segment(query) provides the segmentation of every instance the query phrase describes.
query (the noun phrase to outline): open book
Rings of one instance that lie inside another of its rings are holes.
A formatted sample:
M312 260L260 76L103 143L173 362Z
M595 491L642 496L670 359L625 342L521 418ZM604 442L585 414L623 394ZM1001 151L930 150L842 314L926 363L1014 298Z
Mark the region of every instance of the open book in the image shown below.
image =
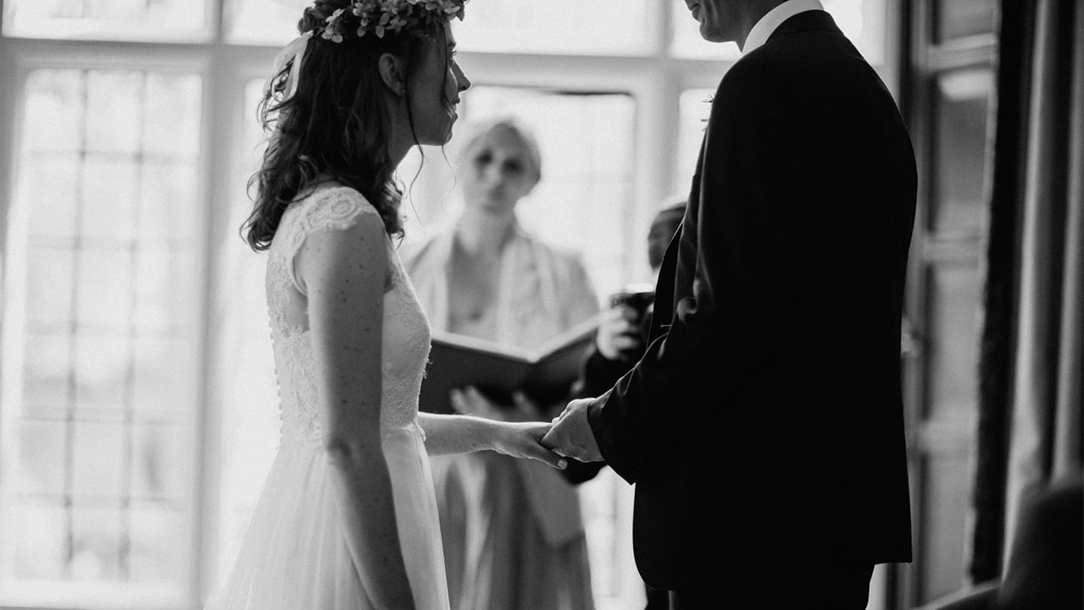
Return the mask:
M433 331L429 362L421 388L419 410L432 413L451 413L449 390L469 385L475 386L498 404L508 405L512 403L511 395L517 389L522 390L529 398L541 404L562 399L567 396L573 383L579 378L583 361L593 343L601 316L595 315L531 350L457 334Z

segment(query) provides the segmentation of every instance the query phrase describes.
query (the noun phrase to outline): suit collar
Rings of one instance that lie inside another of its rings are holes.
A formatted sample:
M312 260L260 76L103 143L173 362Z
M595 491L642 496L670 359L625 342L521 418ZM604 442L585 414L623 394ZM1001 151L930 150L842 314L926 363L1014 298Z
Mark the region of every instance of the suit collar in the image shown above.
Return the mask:
M743 55L750 52L754 51L765 43L779 26L793 16L809 11L823 11L823 6L819 0L786 0L769 11L758 20L749 33L742 48Z
M815 30L831 32L842 35L841 31L830 14L825 11L819 11L813 10L800 13L791 17L785 21L774 31L765 44L769 44L788 34L804 31Z

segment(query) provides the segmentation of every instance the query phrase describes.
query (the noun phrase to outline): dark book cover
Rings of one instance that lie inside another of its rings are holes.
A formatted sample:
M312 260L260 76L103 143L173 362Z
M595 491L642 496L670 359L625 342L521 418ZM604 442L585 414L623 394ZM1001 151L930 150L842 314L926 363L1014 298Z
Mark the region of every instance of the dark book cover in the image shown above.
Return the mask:
M583 361L594 340L600 318L595 316L576 325L532 350L452 333L433 332L431 352L420 392L420 411L434 413L451 413L449 390L469 385L475 386L497 404L510 405L513 391L520 389L533 401L543 404L568 397L572 385L579 378Z

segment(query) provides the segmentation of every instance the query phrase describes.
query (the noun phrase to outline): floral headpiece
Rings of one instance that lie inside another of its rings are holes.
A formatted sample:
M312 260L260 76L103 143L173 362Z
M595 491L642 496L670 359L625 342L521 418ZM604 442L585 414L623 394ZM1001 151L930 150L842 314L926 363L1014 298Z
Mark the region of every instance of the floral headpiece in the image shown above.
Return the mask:
M281 50L275 60L272 74L267 85L290 63L291 69L283 88L283 102L295 94L300 77L300 70L308 43L315 36L338 44L350 36L361 38L371 33L382 39L386 34L396 34L404 30L427 30L436 22L453 18L463 19L465 0L351 0L348 6L337 10L327 17L324 24L305 32Z
M317 30L322 38L338 43L352 35L361 38L371 32L381 39L387 33L397 33L405 29L427 28L437 20L454 18L462 19L464 15L464 5L466 0L352 0L347 8L338 9L326 19L326 24Z

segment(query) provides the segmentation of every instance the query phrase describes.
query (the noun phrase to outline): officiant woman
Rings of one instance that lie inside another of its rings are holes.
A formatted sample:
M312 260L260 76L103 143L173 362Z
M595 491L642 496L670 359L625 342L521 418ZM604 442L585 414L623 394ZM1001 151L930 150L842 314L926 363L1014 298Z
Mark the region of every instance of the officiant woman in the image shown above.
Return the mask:
M476 126L463 146L457 173L465 205L455 223L403 254L406 266L432 328L531 349L599 312L599 301L579 256L545 244L517 223L516 208L542 178L541 152L531 132L515 118L504 117ZM493 454L479 454L450 458L432 458L452 606L453 610L590 610L593 606L585 535L576 487L559 470ZM548 421L563 409L564 400L552 405L538 404L519 394L504 402L485 396L472 387L452 394L451 406L461 412L494 418Z

